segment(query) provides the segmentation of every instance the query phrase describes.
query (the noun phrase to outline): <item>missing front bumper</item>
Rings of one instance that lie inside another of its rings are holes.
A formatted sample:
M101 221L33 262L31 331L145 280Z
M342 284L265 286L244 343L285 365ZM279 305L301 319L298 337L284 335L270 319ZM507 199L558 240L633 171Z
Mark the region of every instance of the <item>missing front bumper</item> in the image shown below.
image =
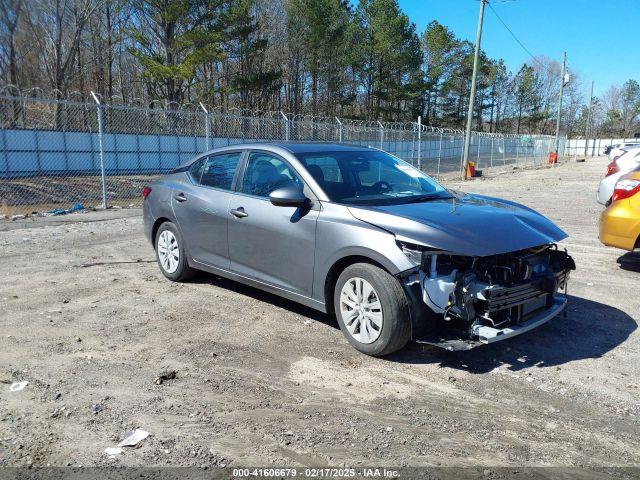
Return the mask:
M517 324L500 329L488 326L476 326L472 328L473 335L478 337L479 342L485 344L492 343L510 338L521 334L536 328L541 325L547 322L561 313L565 308L567 304L566 297L555 295L551 307L540 312L534 315L525 321Z
M511 325L504 328L497 328L486 326L474 326L472 338L468 339L460 338L460 333L452 330L448 330L435 332L414 340L416 343L433 345L451 351L469 350L478 346L496 342L508 339L534 329L549 321L560 314L566 308L567 300L565 296L557 294L553 298L552 306L536 313L526 320L517 324Z

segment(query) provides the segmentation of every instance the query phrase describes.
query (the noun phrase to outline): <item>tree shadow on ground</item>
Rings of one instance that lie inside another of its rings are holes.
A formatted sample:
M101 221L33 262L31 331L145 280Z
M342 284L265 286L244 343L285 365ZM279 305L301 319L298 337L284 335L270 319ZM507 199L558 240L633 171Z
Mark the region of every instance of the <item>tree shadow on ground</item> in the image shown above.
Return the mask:
M622 310L597 302L574 296L569 296L566 319L562 314L538 328L513 338L461 352L450 352L433 347L421 348L417 345L396 354L392 360L405 363L438 363L442 366L463 370L473 373L485 373L505 364L510 371L516 371L534 366L541 368L554 367L581 359L599 358L625 341L637 327L636 321Z

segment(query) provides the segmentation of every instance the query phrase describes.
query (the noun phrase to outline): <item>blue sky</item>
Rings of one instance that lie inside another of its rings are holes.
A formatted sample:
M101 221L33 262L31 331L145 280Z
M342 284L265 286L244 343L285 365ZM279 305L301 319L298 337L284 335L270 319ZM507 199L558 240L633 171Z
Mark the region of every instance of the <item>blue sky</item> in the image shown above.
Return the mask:
M569 66L580 75L584 90L588 89L591 81L595 81L595 95L601 94L612 84L620 84L631 78L640 81L640 0L492 0L491 5L531 53L561 60L563 50L567 51ZM420 34L431 20L435 19L452 29L459 38L475 41L479 4L479 0L398 0L402 9L416 25ZM530 57L516 42L495 16L492 10L486 7L482 47L491 58L503 58L509 68L515 70Z

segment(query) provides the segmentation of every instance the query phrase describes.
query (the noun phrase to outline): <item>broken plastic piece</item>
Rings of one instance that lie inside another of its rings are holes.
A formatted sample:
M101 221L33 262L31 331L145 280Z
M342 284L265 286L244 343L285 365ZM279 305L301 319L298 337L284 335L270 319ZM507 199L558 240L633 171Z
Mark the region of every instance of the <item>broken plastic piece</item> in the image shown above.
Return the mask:
M113 456L121 454L123 452L122 448L118 447L107 447L106 449L105 447L104 453L110 456Z
M23 390L28 384L28 381L22 381L20 382L16 382L10 385L9 389L11 392L15 392Z
M136 429L135 431L130 434L116 446L121 447L127 446L131 447L135 447L139 444L151 434L146 431L140 429Z

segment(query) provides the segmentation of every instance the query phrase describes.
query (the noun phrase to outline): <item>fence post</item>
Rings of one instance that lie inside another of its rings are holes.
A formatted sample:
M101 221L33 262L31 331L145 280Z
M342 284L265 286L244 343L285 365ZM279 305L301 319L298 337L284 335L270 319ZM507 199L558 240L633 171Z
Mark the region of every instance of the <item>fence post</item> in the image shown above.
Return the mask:
M442 147L443 139L443 132L441 132L440 135L439 147L438 156L438 161L437 172L438 176L440 174L441 162Z
M492 135L491 140L491 144L490 161L490 167L493 167L494 146L494 138Z
M343 139L343 136L342 123L338 117L334 117L338 124L338 139L339 143L342 143Z
M289 142L290 138L290 129L289 120L286 114L284 114L281 110L280 113L283 118L283 120L285 128L285 141Z
M205 107L201 101L199 104L204 113L205 119L205 151L208 151L210 143L209 144L210 134L210 122L209 113L207 109Z
M102 208L107 209L108 207L106 185L106 180L104 160L103 135L103 117L102 106L96 94L92 90L91 93L92 96L97 105L98 132L99 148L99 155L101 172L102 192Z
M418 128L418 153L417 157L418 163L418 169L422 171L421 160L421 146L422 148L421 141L421 131L422 129L421 116L418 116L418 120L417 124Z
M506 136L503 136L503 166L506 166Z
M379 121L377 122L380 128L380 133L379 137L380 145L380 149L383 150L384 134L384 129L383 124Z

